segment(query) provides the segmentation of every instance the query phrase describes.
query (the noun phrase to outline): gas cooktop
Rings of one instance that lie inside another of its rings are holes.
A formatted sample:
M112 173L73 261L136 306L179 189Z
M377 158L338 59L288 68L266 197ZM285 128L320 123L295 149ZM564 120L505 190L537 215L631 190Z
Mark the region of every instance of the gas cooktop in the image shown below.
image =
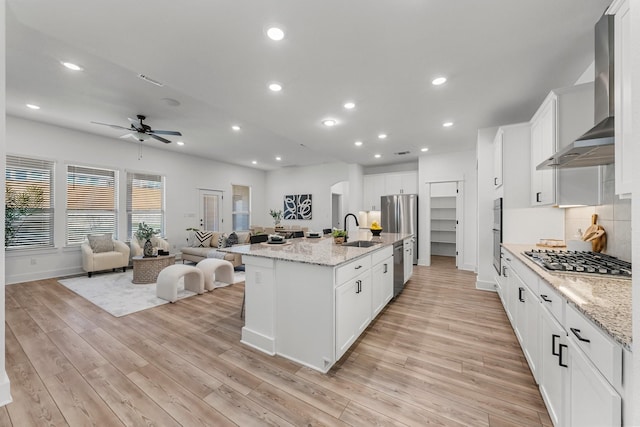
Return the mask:
M632 267L631 263L621 260L615 257L604 254L586 251L561 251L541 250L534 249L523 253L537 264L549 271L556 272L570 272L596 274L614 276L624 278L630 278L632 274Z

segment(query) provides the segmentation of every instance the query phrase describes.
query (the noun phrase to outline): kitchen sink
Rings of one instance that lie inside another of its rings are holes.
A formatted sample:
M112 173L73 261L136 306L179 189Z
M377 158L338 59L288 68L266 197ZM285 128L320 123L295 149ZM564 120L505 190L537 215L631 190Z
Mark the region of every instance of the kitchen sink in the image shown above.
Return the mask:
M365 240L356 240L358 241L353 241L341 244L343 245L341 246L360 247L365 248L380 244L380 242L377 242Z

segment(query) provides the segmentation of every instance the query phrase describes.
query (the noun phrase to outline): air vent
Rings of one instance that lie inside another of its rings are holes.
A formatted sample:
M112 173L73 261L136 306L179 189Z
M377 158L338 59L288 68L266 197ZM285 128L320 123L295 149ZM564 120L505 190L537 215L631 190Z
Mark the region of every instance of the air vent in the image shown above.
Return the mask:
M410 153L410 151L403 151L394 153L396 155L405 155Z
M138 74L138 76L139 78L157 86L162 87L164 86L164 84L147 76L143 74Z

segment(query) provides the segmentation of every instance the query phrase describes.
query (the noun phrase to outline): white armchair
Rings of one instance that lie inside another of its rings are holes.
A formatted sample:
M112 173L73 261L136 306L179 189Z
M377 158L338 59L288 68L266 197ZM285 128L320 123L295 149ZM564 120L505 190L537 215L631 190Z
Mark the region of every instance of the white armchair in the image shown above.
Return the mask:
M120 241L112 239L110 234L98 236L90 236L81 244L82 262L82 269L88 273L88 277L91 277L93 272L113 269L122 268L123 273L129 264L129 258L130 250L129 246Z
M138 256L143 256L143 247L144 243L140 242L134 235L130 243L131 247L131 257ZM161 249L169 252L170 247L169 243L165 240L159 237L154 236L150 239L154 248Z

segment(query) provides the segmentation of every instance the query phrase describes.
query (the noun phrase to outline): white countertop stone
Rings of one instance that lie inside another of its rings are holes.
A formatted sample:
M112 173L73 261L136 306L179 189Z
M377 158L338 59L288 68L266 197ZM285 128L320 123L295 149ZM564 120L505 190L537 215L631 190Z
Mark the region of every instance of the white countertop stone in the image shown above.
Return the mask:
M546 270L529 259L523 252L533 249L540 249L533 245L511 244L503 244L504 247L549 284L572 305L602 329L607 334L631 352L632 334L632 280L628 278L616 278L601 275L577 273L554 273Z
M411 234L381 233L380 237L374 237L369 230L360 230L356 233L352 232L348 240L349 242L359 240L375 241L380 243L367 248L351 247L335 244L331 235L319 238L301 238L289 239L293 244L281 245L264 245L260 244L244 245L237 245L232 247L217 249L220 251L240 254L244 256L251 256L328 266L337 266L377 250L385 246L392 245L396 242L411 237Z

